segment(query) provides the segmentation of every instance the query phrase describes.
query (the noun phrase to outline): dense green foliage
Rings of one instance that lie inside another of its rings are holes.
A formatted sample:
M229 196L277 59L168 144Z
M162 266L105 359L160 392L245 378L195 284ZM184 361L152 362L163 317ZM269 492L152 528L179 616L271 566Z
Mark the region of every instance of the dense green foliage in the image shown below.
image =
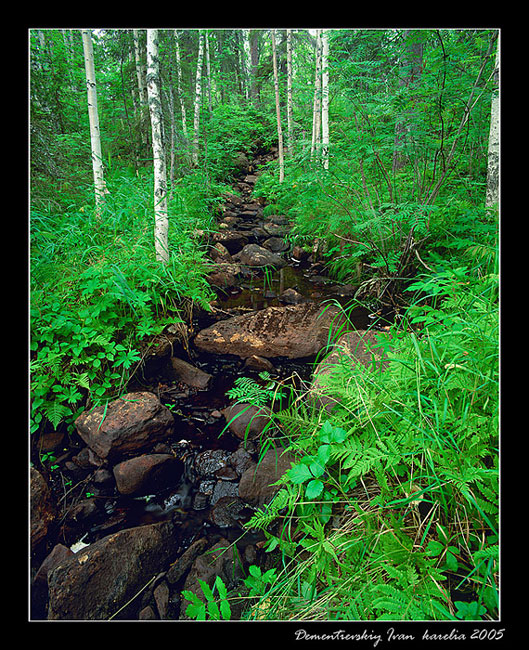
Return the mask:
M267 199L267 214L286 214L293 225L292 243L312 248L315 241L328 272L338 280L358 286L357 301L391 309L398 316L377 341L391 361L382 373L344 358L325 380L339 407L328 413L294 397L287 408L276 408L275 434L268 428L266 446L285 446L298 458L271 504L257 512L247 526L265 531L268 552L278 554L280 569L263 573L255 566L246 580L249 619L493 619L498 617L499 374L498 363L499 245L497 209L485 208L487 156L496 32L489 30L330 30L330 130L329 170L321 165L321 143L311 152L315 38L312 30L293 30L293 133L285 159L285 180L280 184L277 160L262 170L253 194ZM179 30L181 86L177 74L174 32L163 29L160 40L162 104L168 177L170 263L156 262L153 240L153 169L149 116L138 92L132 30L99 30L93 34L103 157L108 193L101 213L95 212L81 35L75 30L34 30L30 31L31 255L31 433L68 426L83 409L123 393L153 337L169 323L185 325L193 304L207 305L212 295L206 280L206 249L199 232L214 231L221 198L235 174L237 157L277 145L270 37L268 29L253 35L260 56L254 68L248 63L241 30L210 30L211 71L205 78L200 110L199 165L193 166L191 156L198 30ZM213 588L202 583L206 603L190 593L189 615L196 618L230 618L230 595L221 580ZM229 396L259 406L278 400L280 391L265 376L265 386L241 377ZM280 29L278 49L283 131L286 135L286 36ZM185 134L181 120L180 97L188 116Z

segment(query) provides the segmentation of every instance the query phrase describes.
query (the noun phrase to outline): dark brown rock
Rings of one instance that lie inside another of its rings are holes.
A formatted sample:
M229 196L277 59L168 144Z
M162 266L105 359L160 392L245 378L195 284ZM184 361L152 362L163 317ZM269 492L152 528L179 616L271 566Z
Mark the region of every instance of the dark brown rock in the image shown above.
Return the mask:
M221 411L227 420L230 431L242 440L249 439L256 439L270 422L271 411L265 407L258 407L243 403L237 403Z
M294 457L283 449L279 448L277 449L269 449L256 467L251 467L245 471L241 478L239 485L239 495L242 500L254 507L259 507L270 502L273 497L280 488L275 484L292 465L295 461Z
M278 255L267 249L262 247L257 244L248 244L234 257L241 263L253 267L263 267L270 266L280 268L286 265L285 260Z
M181 381L189 386L201 389L206 389L212 377L212 374L207 373L187 362L181 359L173 357L169 361L169 365L172 376L177 380Z
M129 528L105 537L78 552L72 557L68 558L48 574L49 596L48 620L106 620L113 616L155 575L166 569L168 564L173 560L177 549L177 537L172 522L166 521L160 523ZM129 613L126 608L117 615L115 619L126 619Z
M97 407L85 412L78 417L75 423L80 436L91 449L99 456L104 459L114 460L133 455L139 451L144 450L171 434L174 426L174 419L169 409L162 405L159 400L154 394L147 392L140 392L128 394L104 406Z
M171 454L149 454L122 461L113 468L117 488L120 493L126 495L139 494L146 491L152 491L176 483L182 475L183 467L182 462Z
M30 538L32 551L46 536L49 529L56 520L57 512L57 508L52 496L50 489L44 477L34 467L30 467Z

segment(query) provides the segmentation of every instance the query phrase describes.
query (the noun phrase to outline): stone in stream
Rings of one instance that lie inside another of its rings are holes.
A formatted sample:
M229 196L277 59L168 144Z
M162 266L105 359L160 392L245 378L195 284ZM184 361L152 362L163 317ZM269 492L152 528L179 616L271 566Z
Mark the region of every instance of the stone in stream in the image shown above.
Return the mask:
M256 244L247 244L238 254L234 255L234 259L247 266L258 267L272 266L278 268L280 268L286 265L286 261L275 253Z
M76 419L75 424L79 435L90 448L100 457L112 461L136 454L169 436L172 432L174 427L174 417L168 408L161 404L156 395L145 391L127 394L111 402L107 405L93 408L84 412Z
M48 620L106 620L117 614L117 618L128 618L126 609L118 613L155 575L167 569L176 556L178 545L178 537L173 522L165 521L160 523L129 528L105 537L65 559L48 574L49 594Z
M301 304L267 308L254 313L245 314L218 322L200 331L196 336L194 342L197 348L206 352L220 354L231 354L245 359L253 355L267 358L286 357L291 359L313 356L325 347L331 339L331 333L344 321L338 306L323 306L312 303Z

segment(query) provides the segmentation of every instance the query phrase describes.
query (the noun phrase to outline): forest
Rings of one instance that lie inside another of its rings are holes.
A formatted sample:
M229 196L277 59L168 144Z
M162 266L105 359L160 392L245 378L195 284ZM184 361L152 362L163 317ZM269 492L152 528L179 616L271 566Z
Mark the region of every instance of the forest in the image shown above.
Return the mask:
M89 29L35 27L28 30L29 201L28 447L30 620L370 621L500 622L499 521L500 29L213 28ZM500 639L502 629L482 628L487 640Z

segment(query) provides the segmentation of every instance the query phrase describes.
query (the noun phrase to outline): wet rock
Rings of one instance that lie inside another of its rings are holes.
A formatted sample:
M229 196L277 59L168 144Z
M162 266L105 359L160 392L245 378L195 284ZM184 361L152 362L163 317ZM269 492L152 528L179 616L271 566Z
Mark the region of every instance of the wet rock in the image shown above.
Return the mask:
M242 500L254 507L259 507L270 502L279 489L279 486L274 485L292 465L295 460L293 456L280 447L276 449L269 449L256 467L251 467L245 471L239 484L239 495Z
M238 254L234 256L240 263L253 267L261 267L272 266L278 268L280 268L286 265L285 260L278 255L265 248L262 247L257 244L247 244Z
M181 359L173 357L169 361L170 374L178 381L181 381L189 386L201 389L206 389L212 377L212 374L207 373L187 362Z
M93 498L88 498L80 501L66 513L66 521L70 523L79 522L88 519L98 511L96 500Z
M39 434L38 448L40 453L50 452L55 450L59 448L62 443L64 439L64 432L54 431L48 432L43 432Z
M227 497L238 497L238 485L230 481L223 480L219 480L215 485L213 493L210 500L210 505L214 506L220 499Z
M159 400L154 394L148 392L128 393L105 406L97 407L87 411L80 415L75 422L79 435L90 448L99 456L104 459L114 460L132 455L151 446L171 434L174 426L174 419L169 409L162 405Z
M266 426L270 424L271 412L267 407L258 407L243 403L238 403L221 410L228 423L229 430L242 440L249 439L251 440L257 438L263 431Z
M215 287L226 288L239 285L239 281L238 277L241 273L241 269L240 265L227 262L219 262L212 267L212 271L208 275L206 279L209 284Z
M155 575L166 569L175 556L178 542L174 526L171 522L166 521L159 523L131 528L109 535L85 548L63 562L48 574L49 590L48 620L105 620L112 616L134 596ZM129 612L126 607L115 619L127 619Z
M196 558L207 550L208 544L207 538L203 537L192 543L176 561L169 568L166 575L166 579L169 584L175 584L188 572Z
M30 469L30 541L32 550L36 548L41 541L45 539L51 526L54 524L57 516L57 508L52 496L49 486L42 474L32 467Z
M212 234L214 243L221 243L228 251L232 255L233 255L240 251L244 246L248 244L248 239L244 233L233 230L225 230L225 231Z
M200 331L195 338L195 344L198 349L211 353L230 354L245 358L255 355L267 358L279 357L298 358L316 355L328 343L329 335L343 320L337 307L333 306L322 306L312 303L304 303L297 305L290 305L279 307L274 306L257 312L233 317L216 323Z
M237 527L243 522L251 516L252 512L246 503L235 494L220 497L209 514L209 518L212 523L220 528Z
M250 467L254 466L255 464L249 452L241 445L230 457L229 462L231 466L239 477Z
M171 454L149 454L126 460L116 465L113 470L117 488L120 493L126 495L139 494L158 490L178 482L183 472L183 463Z
M250 169L250 163L247 156L244 152L237 152L234 157L233 162L233 167L241 173L248 173Z
M272 237L276 238L283 237L288 234L289 230L290 230L288 226L283 225L279 225L271 222L268 222L263 225L265 231Z
M151 606L145 606L140 612L138 618L140 620L156 620L156 616Z
M287 304L299 304L308 300L293 288L288 288L279 296L279 300Z
M252 355L246 359L245 363L245 367L255 370L266 371L272 370L274 367L272 363L267 359L256 355Z
M248 174L244 179L244 181L246 184L253 185L257 180L257 175L252 174Z
M225 246L218 241L210 250L210 256L213 260L217 261L226 262L231 262L232 260L231 256L229 252Z
M263 247L267 248L273 252L278 253L286 251L289 247L289 243L282 238L276 237L270 237L263 242Z
M292 258L296 261L303 261L307 259L310 255L310 251L306 251L306 250L299 246L295 246L292 251Z
M32 583L37 586L46 586L47 582L48 573L52 571L64 561L75 554L68 548L62 544L56 544L51 551L46 557L40 566Z
M158 612L159 618L163 620L167 618L168 607L169 601L169 594L170 596L169 588L166 582L162 581L155 587L153 592L154 598Z

